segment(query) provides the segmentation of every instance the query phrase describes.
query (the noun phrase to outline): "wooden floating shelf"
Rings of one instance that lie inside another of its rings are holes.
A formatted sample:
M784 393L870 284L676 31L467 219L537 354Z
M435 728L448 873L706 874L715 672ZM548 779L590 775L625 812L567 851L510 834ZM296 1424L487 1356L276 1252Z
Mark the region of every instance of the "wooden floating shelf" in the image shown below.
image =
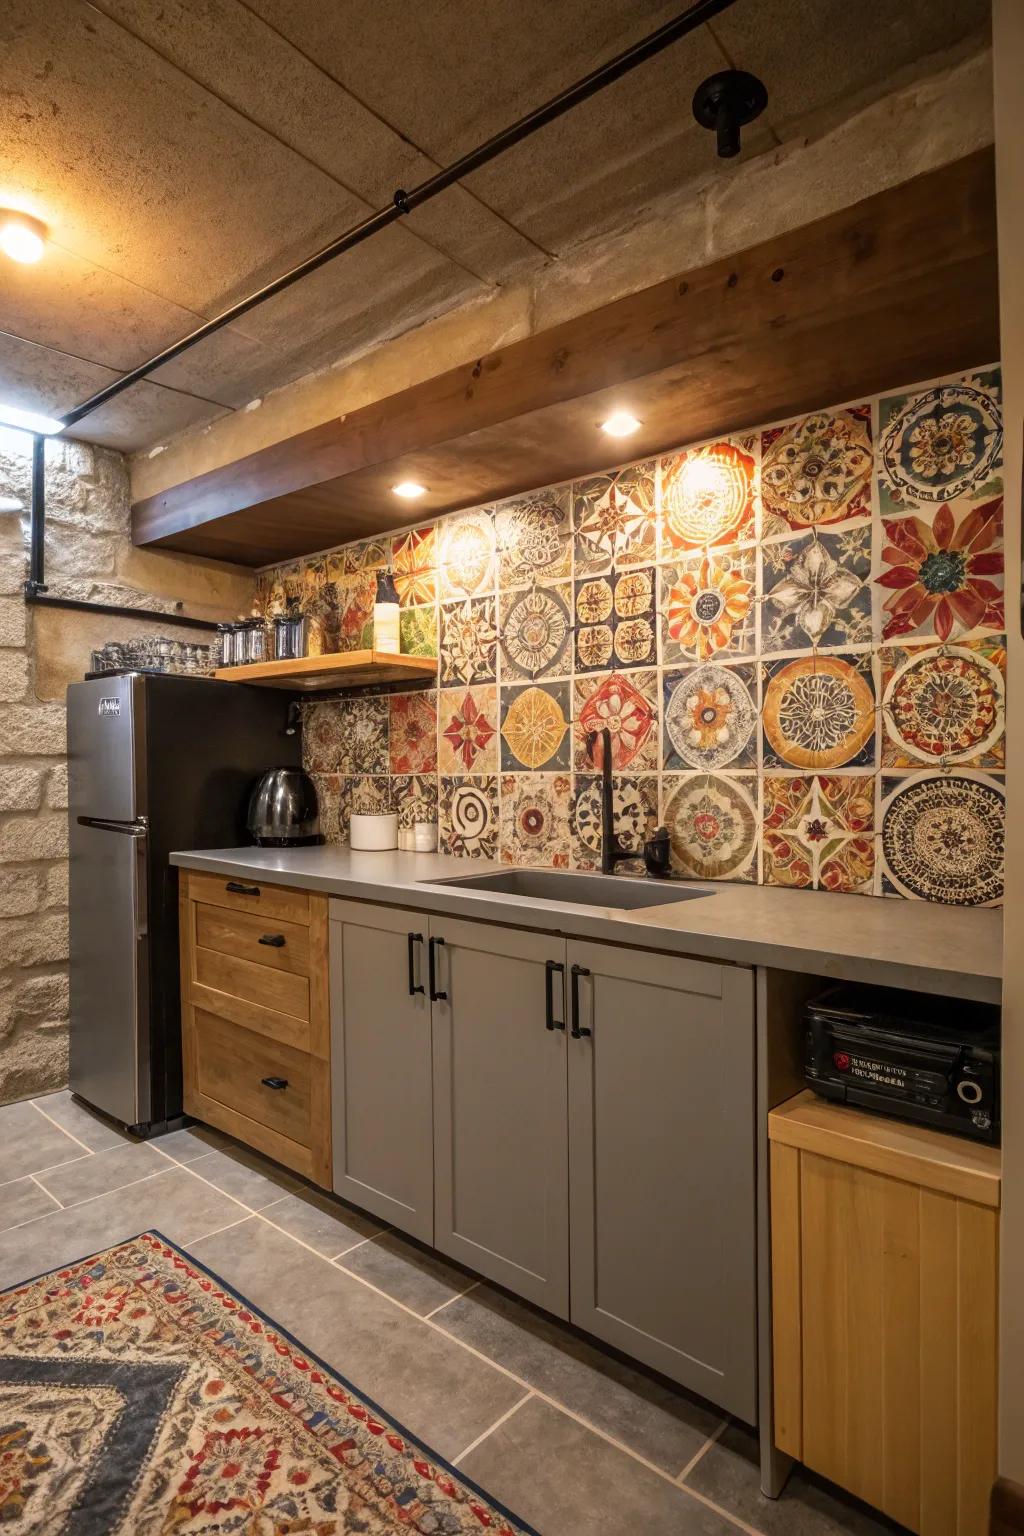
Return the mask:
M302 691L332 690L350 686L418 680L437 676L438 658L393 654L369 649L293 659L240 665L217 669L213 675L220 680Z

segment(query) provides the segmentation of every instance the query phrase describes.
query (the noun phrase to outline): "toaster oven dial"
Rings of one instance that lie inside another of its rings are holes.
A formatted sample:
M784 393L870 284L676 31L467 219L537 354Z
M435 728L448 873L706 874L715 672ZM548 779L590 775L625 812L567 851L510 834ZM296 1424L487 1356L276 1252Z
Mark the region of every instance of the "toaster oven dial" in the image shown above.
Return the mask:
M965 1079L957 1083L956 1088L957 1094L962 1101L968 1104L978 1104L983 1096L982 1088L978 1083Z

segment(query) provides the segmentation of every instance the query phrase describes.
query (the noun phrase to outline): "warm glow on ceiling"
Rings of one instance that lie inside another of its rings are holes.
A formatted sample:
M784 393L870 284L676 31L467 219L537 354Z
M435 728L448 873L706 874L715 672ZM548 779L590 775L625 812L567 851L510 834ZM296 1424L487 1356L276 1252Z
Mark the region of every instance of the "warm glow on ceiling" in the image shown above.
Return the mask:
M426 488L415 481L402 481L392 487L393 494L402 498L412 500L425 494Z
M0 251L14 261L25 264L37 262L43 255L48 231L44 223L33 216L18 210L10 209L0 209Z
M601 429L608 435L619 438L626 437L633 434L641 426L641 422L627 411L621 410L615 412L601 424Z

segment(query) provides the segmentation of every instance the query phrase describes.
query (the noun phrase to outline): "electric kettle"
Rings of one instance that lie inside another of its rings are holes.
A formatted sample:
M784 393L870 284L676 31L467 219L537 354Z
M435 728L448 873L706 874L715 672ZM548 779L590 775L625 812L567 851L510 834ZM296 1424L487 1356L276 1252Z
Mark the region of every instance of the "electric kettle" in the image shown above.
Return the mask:
M294 767L277 767L264 773L253 788L249 802L247 817L247 829L254 843L260 846L279 847L311 846L320 843L318 798L314 782L302 769Z

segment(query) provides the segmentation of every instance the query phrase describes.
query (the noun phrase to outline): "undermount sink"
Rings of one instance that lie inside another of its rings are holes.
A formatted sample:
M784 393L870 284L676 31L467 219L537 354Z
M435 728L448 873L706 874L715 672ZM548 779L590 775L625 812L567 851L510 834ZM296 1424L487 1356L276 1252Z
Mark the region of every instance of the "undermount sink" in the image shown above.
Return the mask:
M530 899L627 910L643 909L713 894L710 889L697 889L670 881L663 883L639 877L585 874L535 869L512 869L498 872L444 878L439 880L419 882L516 896Z

